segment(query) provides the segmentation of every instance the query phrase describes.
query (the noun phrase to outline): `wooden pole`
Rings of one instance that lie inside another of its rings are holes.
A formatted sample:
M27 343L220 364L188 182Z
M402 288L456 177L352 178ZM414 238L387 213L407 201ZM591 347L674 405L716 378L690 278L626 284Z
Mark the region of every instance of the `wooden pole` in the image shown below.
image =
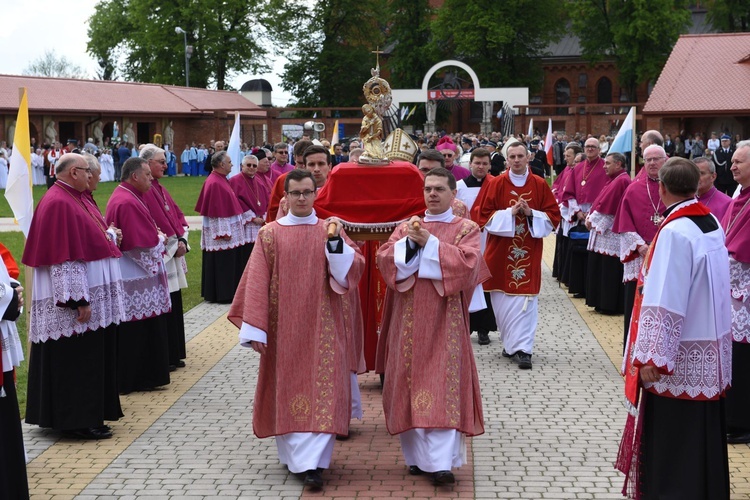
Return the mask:
M631 143L631 178L634 178L636 174L636 168L637 156L636 151L637 131L636 122L637 114L636 107L632 105L631 109L633 112L633 127Z

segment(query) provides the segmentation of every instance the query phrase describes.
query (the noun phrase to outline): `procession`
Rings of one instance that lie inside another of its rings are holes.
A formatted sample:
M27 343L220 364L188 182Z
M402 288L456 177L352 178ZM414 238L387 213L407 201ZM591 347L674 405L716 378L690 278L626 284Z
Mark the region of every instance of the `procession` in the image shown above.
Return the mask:
M409 123L408 91L391 87L376 47L369 75L359 75L362 105L310 120L298 129L237 93L202 89L174 100L174 116L147 123L126 115L101 116L85 124L35 112L43 79L25 79L0 147L0 176L7 213L0 217L0 369L0 499L149 497L182 498L569 498L704 499L750 498L750 328L750 138L739 121L693 122L695 133L675 129L681 117L648 118L660 101L672 98L667 72L692 38L681 37L645 107L604 104L621 118L608 121L605 135L585 108L541 118L526 93L508 114L513 89L462 87L449 71L424 108L426 123L418 131ZM134 115L160 100L138 102L133 96L175 97L178 86L109 87L131 97ZM455 101L466 91L482 105L481 120L464 122ZM435 66L460 68L474 80L471 67L451 59ZM50 88L74 88L73 79L52 79ZM91 101L105 87L91 81ZM215 93L214 111L200 108Z

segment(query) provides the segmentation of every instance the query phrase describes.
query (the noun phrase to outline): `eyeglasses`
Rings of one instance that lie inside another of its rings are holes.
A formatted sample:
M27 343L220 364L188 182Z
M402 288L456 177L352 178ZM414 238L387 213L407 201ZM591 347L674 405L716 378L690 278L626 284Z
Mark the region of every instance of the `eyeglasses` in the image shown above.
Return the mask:
M666 157L660 157L662 156L658 157L644 158L644 162L647 163L657 162L657 161L666 159Z
M167 164L166 160L164 159L159 160L153 159L151 160L161 164Z
M88 168L80 167L73 167L77 170L83 170L88 173L92 173L92 169L87 167Z
M275 152L278 153L279 153L287 155L288 153L288 151L286 150L279 150Z
M258 168L258 164L248 163L250 164L245 164L244 166L252 168Z
M587 145L586 144L585 149L597 149L600 147L593 145Z
M307 190L303 191L292 191L287 193L288 197L290 197L294 199L298 199L301 197L306 199L311 197L311 196L315 194L315 191L310 190Z

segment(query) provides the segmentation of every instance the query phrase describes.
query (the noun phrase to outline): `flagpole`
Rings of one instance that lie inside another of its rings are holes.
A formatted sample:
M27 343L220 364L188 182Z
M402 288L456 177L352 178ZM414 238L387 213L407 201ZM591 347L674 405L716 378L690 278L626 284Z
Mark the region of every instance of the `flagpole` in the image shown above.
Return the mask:
M637 153L636 146L636 134L637 130L636 125L637 122L636 117L636 106L631 106L631 110L633 113L633 129L631 147L631 178L634 178L636 174L635 169Z

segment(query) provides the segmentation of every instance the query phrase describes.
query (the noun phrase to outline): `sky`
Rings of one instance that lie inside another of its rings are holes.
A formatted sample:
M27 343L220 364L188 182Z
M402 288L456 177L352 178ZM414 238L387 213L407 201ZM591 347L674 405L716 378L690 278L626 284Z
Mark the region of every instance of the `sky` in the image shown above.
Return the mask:
M3 22L0 31L0 74L22 74L23 70L33 61L39 58L48 50L54 50L58 56L63 55L75 64L81 67L94 79L98 66L96 61L86 53L88 19L94 12L98 0L66 0L62 9L60 0L0 0L0 10L3 14ZM275 57L272 73L256 75L247 73L232 77L228 81L234 88L240 88L245 81L260 77L269 81L273 89L272 99L275 106L285 106L292 96L281 89L279 75L283 69L284 59L280 57Z

